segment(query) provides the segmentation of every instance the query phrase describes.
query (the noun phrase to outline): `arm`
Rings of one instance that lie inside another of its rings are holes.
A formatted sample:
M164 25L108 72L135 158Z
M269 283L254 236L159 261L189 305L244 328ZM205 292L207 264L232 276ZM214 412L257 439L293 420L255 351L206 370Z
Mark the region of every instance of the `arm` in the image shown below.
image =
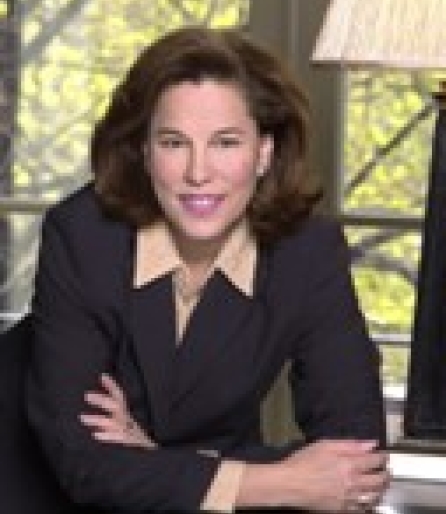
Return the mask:
M389 480L389 475L386 469L386 455L382 452L376 450L374 441L334 440L325 440L309 444L304 448L277 462L269 464L247 464L237 499L237 506L242 507L251 506L287 507L308 509L312 512L366 512L379 503Z
M100 387L94 391L88 391L85 395L86 406L84 412L80 416L80 421L91 429L92 437L101 442L145 448L155 448L156 444L144 431L133 417L122 389L110 375L101 375ZM201 510L207 511L230 512L234 509L236 497L244 470L245 464L239 461L225 459L220 464L217 472L200 506ZM216 455L217 452L210 450L201 450L201 454Z
M304 300L295 317L295 340L291 350L292 361L291 380L296 418L311 444L272 464L248 464L241 485L238 501L241 506L250 504L289 506L336 512L365 510L380 502L389 480L386 453L376 447L385 442L384 412L379 379L379 359L377 351L367 336L350 278L347 246L339 228L332 225L317 222L317 226L309 225L299 237L299 247L284 253L284 260L276 267L285 271L288 282L283 288L286 304L294 307L295 292L306 281L303 293Z
M364 507L369 507L379 502L387 476L385 469L385 455L375 451L376 442L340 441L324 441L307 447L271 464L252 464L226 461L221 464L218 475L218 484L214 482L202 507L208 511L217 510L223 512L231 511L234 506L243 507L285 506L310 508L316 510L344 511L350 507L357 509L359 497ZM123 391L110 377L103 376L102 381L104 392L97 391L88 394L86 398L88 404L100 410L98 414L81 415L83 422L93 430L92 435L101 442L148 447L153 447L154 443L144 433L132 418L126 403Z
M49 460L64 488L76 502L112 509L139 512L150 510L193 510L197 508L205 494L219 464L218 459L177 448L147 448L102 444L92 438L89 429L80 423L79 416L84 408L84 392L95 389L100 374L111 371L118 329L117 315L110 306L99 310L81 266L82 260L103 259L104 255L116 262L116 274L120 268L119 245L114 247L116 241L105 241L100 255L91 254L90 241L99 235L90 233L88 220L80 234L74 233L68 216L62 217L54 212L49 214L44 224L40 259L33 306L35 325L35 343L28 384L27 410L30 421L36 431Z
M339 228L329 224L310 222L298 236L297 245L290 245L281 255L275 266L282 274L279 280L283 303L280 308L297 311L289 315L295 320L295 338L290 350L292 360L291 379L296 417L310 444L271 464L247 464L238 497L238 506L253 505L283 506L335 512L362 511L379 503L389 481L386 453L376 447L385 442L384 414L379 379L379 360L377 351L367 336L350 278L347 246ZM300 291L302 302L297 306L296 291Z
M385 446L385 431L384 410L379 371L380 361L378 350L367 335L364 320L359 308L350 275L348 249L340 228L335 224L319 225L314 236L309 231L303 244L307 245L307 278L303 314L299 320L303 328L295 342L292 352L292 366L290 376L297 420L309 441L323 438L350 438L379 440Z

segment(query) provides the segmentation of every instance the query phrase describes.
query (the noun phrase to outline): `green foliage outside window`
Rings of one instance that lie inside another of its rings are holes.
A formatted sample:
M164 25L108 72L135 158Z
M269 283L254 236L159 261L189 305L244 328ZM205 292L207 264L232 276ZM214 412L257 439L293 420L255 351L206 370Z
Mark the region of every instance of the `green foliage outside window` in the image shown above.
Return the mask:
M347 218L346 235L352 247L354 280L370 331L385 343L405 339L410 341L416 297L415 296L421 245L421 222L424 212L432 145L432 133L436 109L431 95L438 86L439 75L381 72L355 72L347 76L347 99L345 105L345 130L340 208ZM401 383L406 379L409 350L407 346L394 346L383 344L383 373L386 382ZM356 226L353 220L363 218L373 220ZM406 223L407 219L415 220L412 226Z

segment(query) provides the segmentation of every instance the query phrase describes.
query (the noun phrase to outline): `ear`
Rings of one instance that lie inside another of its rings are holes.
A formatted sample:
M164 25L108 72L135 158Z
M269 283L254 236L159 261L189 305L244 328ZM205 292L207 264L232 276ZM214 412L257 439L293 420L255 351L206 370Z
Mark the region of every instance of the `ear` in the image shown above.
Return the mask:
M270 134L266 134L262 137L261 141L259 155L259 160L257 169L259 170L258 175L262 176L266 173L270 166L272 161L274 150L274 137Z

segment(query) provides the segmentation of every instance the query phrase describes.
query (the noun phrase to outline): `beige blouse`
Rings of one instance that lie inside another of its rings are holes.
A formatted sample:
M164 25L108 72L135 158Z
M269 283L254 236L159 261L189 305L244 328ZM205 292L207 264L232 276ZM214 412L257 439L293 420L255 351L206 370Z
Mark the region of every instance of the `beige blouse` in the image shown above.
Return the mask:
M140 230L137 235L137 241L135 271L133 285L138 288L153 281L162 276L170 274L173 280L176 310L177 336L177 344L181 344L182 336L195 306L199 301L202 287L198 287L192 281L186 265L180 258L168 227L163 221ZM257 256L257 247L247 224L244 220L234 228L210 269L207 275L208 279L217 269L225 275L228 280L246 296L252 297ZM201 505L201 509L209 511L230 512L234 510L236 499L245 465L241 462L227 459L223 459ZM214 456L219 457L217 451Z

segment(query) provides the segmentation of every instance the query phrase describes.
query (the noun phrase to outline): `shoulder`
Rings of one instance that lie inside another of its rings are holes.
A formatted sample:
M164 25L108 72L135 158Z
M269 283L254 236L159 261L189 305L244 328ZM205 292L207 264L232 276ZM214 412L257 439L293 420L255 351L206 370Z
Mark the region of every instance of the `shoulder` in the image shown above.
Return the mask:
M277 241L270 249L268 261L268 272L270 287L281 296L294 298L300 294L306 296L322 284L331 282L333 278L342 276L346 278L350 272L350 260L348 247L340 223L333 219L323 216L313 216L306 220L291 234Z
M121 280L122 276L127 273L131 265L132 251L133 230L128 224L108 218L103 212L94 192L93 188L90 184L80 189L49 209L43 221L41 237L41 246L39 256L40 269L68 277L74 277L88 288L99 290L109 290L115 282Z
M347 248L341 225L338 221L331 217L319 215L313 215L305 220L289 235L280 239L277 243L273 245L272 252L274 259L284 262L289 261L296 263L296 259L303 263L307 262L313 264L319 260L327 260L334 250L344 253Z
M43 228L44 232L47 226L53 226L58 228L60 233L69 235L71 238L81 237L84 242L88 244L88 242L99 244L109 239L113 240L117 238L127 237L131 230L129 225L106 216L101 207L91 182L84 186L69 195L48 210L43 221Z
M298 230L277 242L271 250L266 273L268 287L267 291L271 298L271 302L278 306L281 316L296 319L303 323L302 328L322 322L321 316L335 315L337 306L353 303L354 292L350 266L351 262L349 249L340 224L336 220L317 216L304 222Z
M107 219L100 206L98 198L94 190L93 182L88 183L71 193L67 196L48 209L46 218L56 222L60 220L68 222L95 221L99 222Z

